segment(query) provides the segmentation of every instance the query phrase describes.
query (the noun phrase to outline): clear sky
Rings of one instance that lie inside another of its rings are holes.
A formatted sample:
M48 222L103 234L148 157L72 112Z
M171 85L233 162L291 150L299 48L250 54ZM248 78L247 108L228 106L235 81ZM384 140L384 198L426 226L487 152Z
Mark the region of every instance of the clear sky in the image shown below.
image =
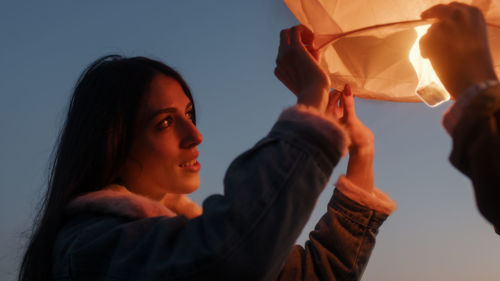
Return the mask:
M37 205L44 191L50 155L64 116L71 91L78 76L87 65L102 55L116 53L128 56L143 55L162 60L180 71L192 88L198 112L198 126L205 139L200 146L201 187L192 197L200 203L210 194L222 192L222 179L229 164L237 155L250 147L266 134L283 109L294 104L294 97L273 75L280 30L298 23L281 0L159 1L0 1L0 280L10 281L15 279L26 236ZM357 100L358 115L375 134L375 183L398 202L398 209L381 228L377 243L363 280L456 280L498 280L500 276L500 238L476 210L469 180L453 169L447 160L451 142L440 124L442 114L450 104L431 109L423 104L410 104ZM336 169L331 181L320 198L313 216L297 242L302 244L325 209L337 176L345 171L345 158Z

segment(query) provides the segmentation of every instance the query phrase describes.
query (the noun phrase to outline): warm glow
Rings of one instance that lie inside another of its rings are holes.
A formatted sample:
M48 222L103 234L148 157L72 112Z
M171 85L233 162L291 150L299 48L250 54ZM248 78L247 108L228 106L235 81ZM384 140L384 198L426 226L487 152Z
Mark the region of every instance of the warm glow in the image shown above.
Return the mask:
M450 99L450 95L445 89L434 70L429 60L422 58L420 54L419 41L421 37L426 34L427 29L432 25L422 25L414 28L417 33L417 39L411 49L409 59L415 70L418 78L418 84L416 90L417 95L429 106L432 107L439 105L441 103Z

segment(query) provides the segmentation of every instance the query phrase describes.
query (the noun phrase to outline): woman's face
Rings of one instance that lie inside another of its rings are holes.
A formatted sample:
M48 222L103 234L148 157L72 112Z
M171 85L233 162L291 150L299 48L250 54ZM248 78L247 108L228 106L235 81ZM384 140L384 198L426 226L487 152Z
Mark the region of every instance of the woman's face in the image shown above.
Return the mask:
M202 142L202 136L191 120L191 113L193 106L180 85L175 79L159 73L153 80L149 92L145 95L143 103L139 110L135 126L135 137L133 141L131 152L120 174L125 185L134 192L156 199L161 199L166 193L185 194L195 191L198 187L200 182L199 175L200 165L197 160L198 155L197 146Z

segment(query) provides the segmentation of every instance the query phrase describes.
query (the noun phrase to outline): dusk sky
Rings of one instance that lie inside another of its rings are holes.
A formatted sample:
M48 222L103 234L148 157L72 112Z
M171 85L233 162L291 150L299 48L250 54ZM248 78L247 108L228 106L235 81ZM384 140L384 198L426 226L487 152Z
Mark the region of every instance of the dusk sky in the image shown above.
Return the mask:
M282 110L295 103L295 97L273 74L279 42L279 30L299 24L282 0L264 0L164 1L0 1L0 148L0 280L11 281L16 279L18 268L35 211L45 190L51 153L66 113L68 101L77 78L86 66L99 57L115 53L127 56L146 56L161 60L177 69L192 88L197 109L198 126L205 139L200 146L201 186L191 197L200 204L208 195L223 192L222 180L226 169L235 157L253 145L268 132ZM381 227L376 246L363 278L368 281L467 280L498 280L500 276L500 238L479 214L475 205L470 181L453 168L448 162L451 140L441 125L441 117L450 102L431 109L423 104L396 103L356 99L358 116L373 131L375 138L375 183L398 203L398 208ZM319 199L312 217L297 242L302 245L325 209L338 175L345 172L347 162L345 157L336 168L330 182Z

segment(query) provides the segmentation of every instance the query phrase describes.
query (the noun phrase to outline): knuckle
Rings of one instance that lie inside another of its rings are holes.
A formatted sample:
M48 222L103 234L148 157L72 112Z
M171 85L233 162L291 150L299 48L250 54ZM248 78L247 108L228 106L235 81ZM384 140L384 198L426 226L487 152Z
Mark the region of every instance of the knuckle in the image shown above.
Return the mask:
M483 14L481 10L477 7L473 7L475 6L471 7L470 8L470 12L473 17L478 18L483 18Z
M454 9L451 13L450 18L456 21L460 21L464 19L465 17L464 11L460 9Z
M471 13L477 13L475 14L480 13L481 13L481 11L478 7L474 6L469 6L468 9Z

